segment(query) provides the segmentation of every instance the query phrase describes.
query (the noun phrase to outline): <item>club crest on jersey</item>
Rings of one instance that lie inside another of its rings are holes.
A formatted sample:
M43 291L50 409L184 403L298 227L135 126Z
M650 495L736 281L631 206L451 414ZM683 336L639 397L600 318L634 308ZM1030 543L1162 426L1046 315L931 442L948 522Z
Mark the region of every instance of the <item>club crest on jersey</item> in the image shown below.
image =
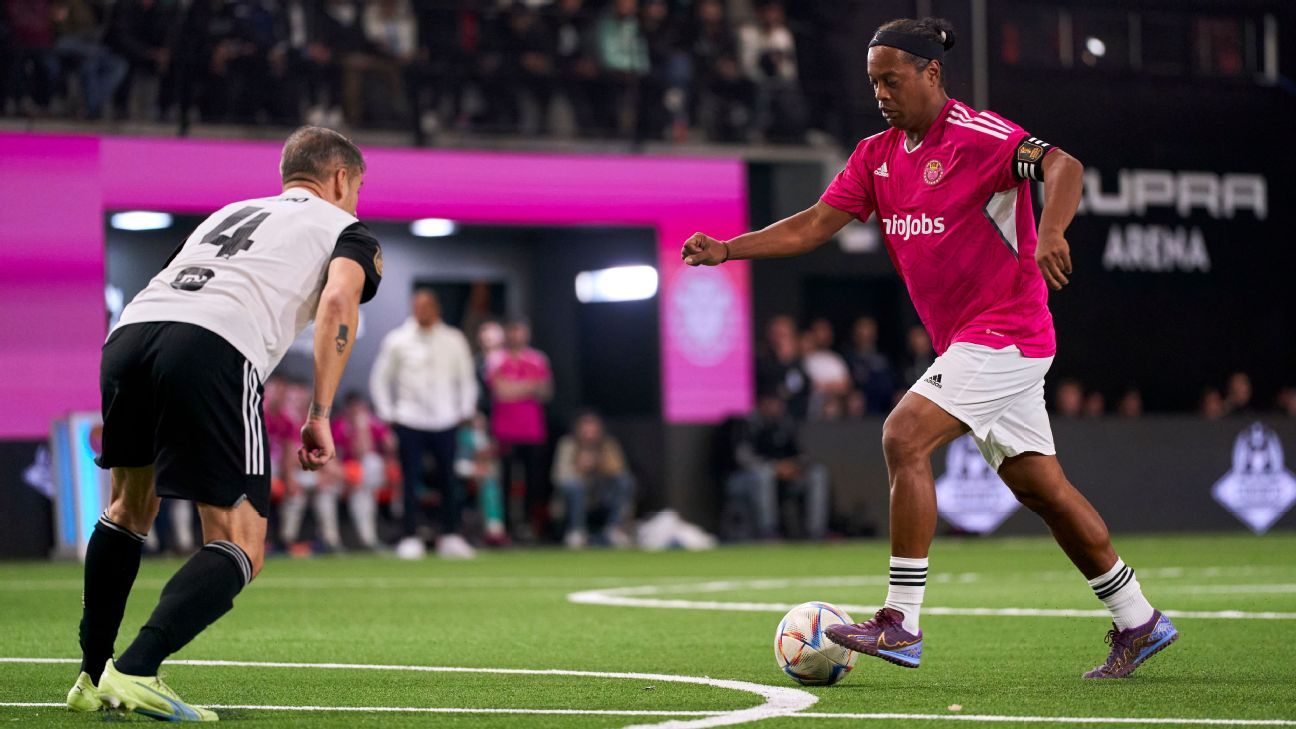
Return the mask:
M923 167L922 176L925 183L929 185L935 185L943 178L944 170L943 165L937 160L933 159L928 161Z

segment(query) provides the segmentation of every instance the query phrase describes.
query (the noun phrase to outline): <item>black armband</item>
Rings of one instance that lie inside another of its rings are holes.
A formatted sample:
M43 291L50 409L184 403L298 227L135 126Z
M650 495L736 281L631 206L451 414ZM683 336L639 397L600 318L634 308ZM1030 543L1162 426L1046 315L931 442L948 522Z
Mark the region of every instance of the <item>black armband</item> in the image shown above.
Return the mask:
M1043 162L1045 157L1052 145L1035 137L1028 137L1021 140L1014 151L1012 162L1014 176L1018 179L1040 181L1044 181L1044 173Z

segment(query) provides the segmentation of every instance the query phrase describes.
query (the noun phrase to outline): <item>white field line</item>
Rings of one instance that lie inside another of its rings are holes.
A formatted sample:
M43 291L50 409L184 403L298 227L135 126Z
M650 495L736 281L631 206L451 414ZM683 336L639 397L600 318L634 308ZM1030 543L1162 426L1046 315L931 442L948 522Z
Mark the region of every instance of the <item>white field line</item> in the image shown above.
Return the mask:
M751 709L723 712L686 711L538 709L305 706L263 705L212 705L208 708L274 711L291 711L399 713L590 715L638 717L698 717L688 721L670 721L643 726L685 729L722 726L774 718L961 721L1042 724L1146 724L1244 726L1296 726L1296 720L1150 717L1062 717L964 714L832 713L802 711L817 702L817 697L801 690L736 681L658 674L599 672L556 669L510 669L327 663L268 662L210 660L179 660L168 662L175 665L274 668L298 668L456 673L482 673L613 678L699 684L755 693L767 698L765 703ZM0 657L0 664L78 664L77 659ZM60 708L66 704L50 702L0 702L0 707L31 708Z
M1205 725L1212 726L1296 726L1296 721L1276 719L1243 719L1140 717L1054 717L998 715L797 712L779 718L870 720L911 720L1051 724ZM480 714L518 714L535 715L645 717L721 717L724 712L682 711L533 709L387 707L244 705L206 705L211 709L304 712L376 713ZM0 707L23 708L62 708L66 704L51 702L0 702Z
M841 713L801 712L791 716L796 718L866 720L914 720L1046 724L1105 724L1176 725L1243 726L1296 726L1296 720L1276 719L1228 719L1206 718L1140 717L1069 717L951 714L861 713Z
M788 579L730 580L670 585L647 585L589 590L570 593L566 598L572 603L604 606L749 612L786 612L798 603L744 601L740 602L651 597L664 594L693 594L825 585L828 578ZM1110 613L1104 609L1047 609L1014 607L992 608L924 607L923 612L928 615L1036 617L1107 617ZM1296 620L1296 612L1252 612L1232 610L1208 611L1164 610L1167 616L1186 618ZM836 603L842 609L863 614L873 613L879 606Z
M527 714L575 716L584 715L642 717L710 717L721 716L725 712L713 711L586 710L567 709L499 708L413 707L305 706L261 705L231 705L209 704L203 708L219 710L242 710L310 712L393 713L466 714ZM66 703L42 702L0 702L0 707L27 708L64 708Z
M1274 593L1296 593L1296 584L1284 583L1272 583L1268 584L1211 585L1156 585L1156 593L1162 593L1167 592L1189 594L1251 594Z
M607 672L554 669L525 669L330 663L233 661L220 660L168 660L169 665L225 667L280 668L362 670L443 673L495 674L608 678L702 685L754 694L763 698L764 702L754 707L711 714L687 720L677 720L636 726L637 729L650 726L662 729L706 729L750 722L789 715L809 707L818 701L818 697L801 689L740 681L676 675L629 672ZM77 664L76 659L0 657L0 663L21 664ZM649 712L646 716L662 716Z
M307 577L277 576L271 571L258 578L257 589L291 589L314 590L353 589L365 590L384 589L456 588L473 589L515 589L521 587L541 589L557 589L587 587L613 587L644 584L645 579L605 576L601 577L372 577ZM1168 580L1269 575L1289 576L1296 573L1291 568L1261 565L1226 567L1170 567L1137 569L1139 577ZM1048 570L1022 573L986 573L982 572L936 573L929 576L929 583L963 583L1000 580L1071 581L1079 579L1075 570ZM5 579L0 576L0 583L6 591L82 590L83 580L71 578L41 579ZM884 576L807 577L799 584L810 586L867 586L887 583ZM704 577L686 576L659 576L646 579L650 583L716 584ZM159 588L165 585L165 578L143 578L135 582L136 587Z

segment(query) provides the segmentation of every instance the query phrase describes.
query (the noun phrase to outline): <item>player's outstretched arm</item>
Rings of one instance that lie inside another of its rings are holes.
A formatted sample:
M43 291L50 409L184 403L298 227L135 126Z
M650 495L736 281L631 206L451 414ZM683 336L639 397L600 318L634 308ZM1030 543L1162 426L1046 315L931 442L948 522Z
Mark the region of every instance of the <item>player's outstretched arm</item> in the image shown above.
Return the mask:
M1065 233L1077 210L1081 199L1083 183L1083 167L1081 163L1061 149L1055 149L1043 160L1045 199L1039 225L1036 260L1047 283L1055 290L1061 290L1069 281L1068 277L1072 272L1072 265Z
M774 258L800 255L811 251L823 244L854 218L852 214L838 209L819 201L812 207L775 223L761 230L745 234L726 241L720 241L702 233L696 233L687 240L682 250L682 257L685 263L691 266L705 265L714 266L729 260Z
M302 427L302 447L297 454L302 467L308 470L319 470L334 457L334 448L329 421L330 410L353 346L358 320L358 310L366 278L364 270L353 259L338 257L331 261L316 313L314 348L314 395L306 424Z

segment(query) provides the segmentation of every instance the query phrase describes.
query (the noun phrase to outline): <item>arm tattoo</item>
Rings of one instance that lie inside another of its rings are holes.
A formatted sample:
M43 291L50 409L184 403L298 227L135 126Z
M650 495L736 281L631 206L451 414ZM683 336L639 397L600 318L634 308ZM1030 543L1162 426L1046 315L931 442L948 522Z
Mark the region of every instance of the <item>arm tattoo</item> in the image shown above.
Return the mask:
M316 402L312 402L309 409L308 417L313 418L328 418L331 412L331 406L326 405L322 405Z
M348 340L348 327L344 324L340 324L335 340L337 352L340 355L344 353Z

